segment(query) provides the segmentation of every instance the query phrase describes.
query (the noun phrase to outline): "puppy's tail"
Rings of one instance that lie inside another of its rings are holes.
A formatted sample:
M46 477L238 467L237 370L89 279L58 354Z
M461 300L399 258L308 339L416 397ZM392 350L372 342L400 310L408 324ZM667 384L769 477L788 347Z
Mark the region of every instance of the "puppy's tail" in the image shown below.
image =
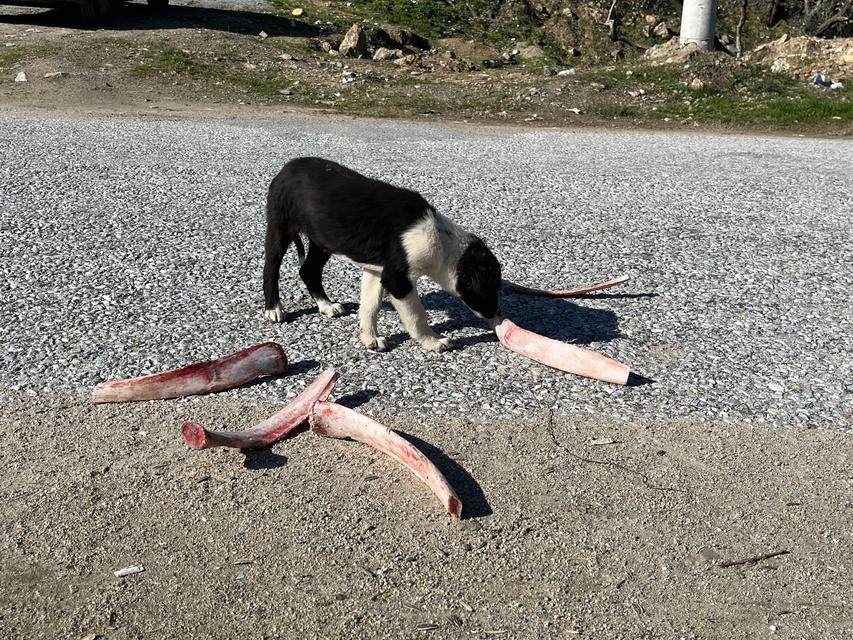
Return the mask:
M299 262L300 266L304 263L305 259L305 250L304 245L300 236L296 235L294 239L294 244L296 248Z

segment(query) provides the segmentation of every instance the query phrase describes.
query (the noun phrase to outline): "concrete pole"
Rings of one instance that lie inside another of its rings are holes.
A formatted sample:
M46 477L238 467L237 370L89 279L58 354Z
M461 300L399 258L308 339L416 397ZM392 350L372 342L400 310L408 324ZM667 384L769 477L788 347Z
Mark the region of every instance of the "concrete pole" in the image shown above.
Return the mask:
M704 50L713 50L714 48L717 0L685 0L683 6L680 34L680 44L695 43Z

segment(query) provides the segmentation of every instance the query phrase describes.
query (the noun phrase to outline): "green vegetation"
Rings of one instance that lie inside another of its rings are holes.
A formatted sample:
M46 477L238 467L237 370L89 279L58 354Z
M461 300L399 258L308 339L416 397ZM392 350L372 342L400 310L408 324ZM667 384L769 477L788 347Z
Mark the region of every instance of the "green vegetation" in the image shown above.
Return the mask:
M206 64L197 61L189 54L171 45L160 43L149 43L150 49L139 63L131 70L132 74L138 77L149 77L161 75L180 75L187 74L197 76L211 76L215 71Z

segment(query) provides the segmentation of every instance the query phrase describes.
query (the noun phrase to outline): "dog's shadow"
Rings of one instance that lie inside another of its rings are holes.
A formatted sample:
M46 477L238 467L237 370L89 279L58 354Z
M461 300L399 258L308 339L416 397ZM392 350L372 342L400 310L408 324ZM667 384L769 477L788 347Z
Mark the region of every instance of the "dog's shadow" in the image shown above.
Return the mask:
M529 296L503 290L501 298L502 310L505 315L524 328L541 335L557 340L581 344L596 342L606 342L620 337L618 318L613 311L586 307L564 299ZM433 327L437 332L452 332L479 325L487 330L482 334L455 339L457 346L463 346L496 340L494 333L487 329L484 321L478 318L455 296L443 291L432 291L422 297L426 309L447 311L449 318Z

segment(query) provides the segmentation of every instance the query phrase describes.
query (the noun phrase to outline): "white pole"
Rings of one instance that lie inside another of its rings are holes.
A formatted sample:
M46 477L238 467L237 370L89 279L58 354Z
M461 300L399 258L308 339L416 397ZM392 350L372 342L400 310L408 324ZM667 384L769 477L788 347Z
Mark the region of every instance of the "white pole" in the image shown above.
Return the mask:
M683 6L680 34L680 44L696 43L700 48L707 50L714 50L716 12L717 8L717 0L685 0Z

